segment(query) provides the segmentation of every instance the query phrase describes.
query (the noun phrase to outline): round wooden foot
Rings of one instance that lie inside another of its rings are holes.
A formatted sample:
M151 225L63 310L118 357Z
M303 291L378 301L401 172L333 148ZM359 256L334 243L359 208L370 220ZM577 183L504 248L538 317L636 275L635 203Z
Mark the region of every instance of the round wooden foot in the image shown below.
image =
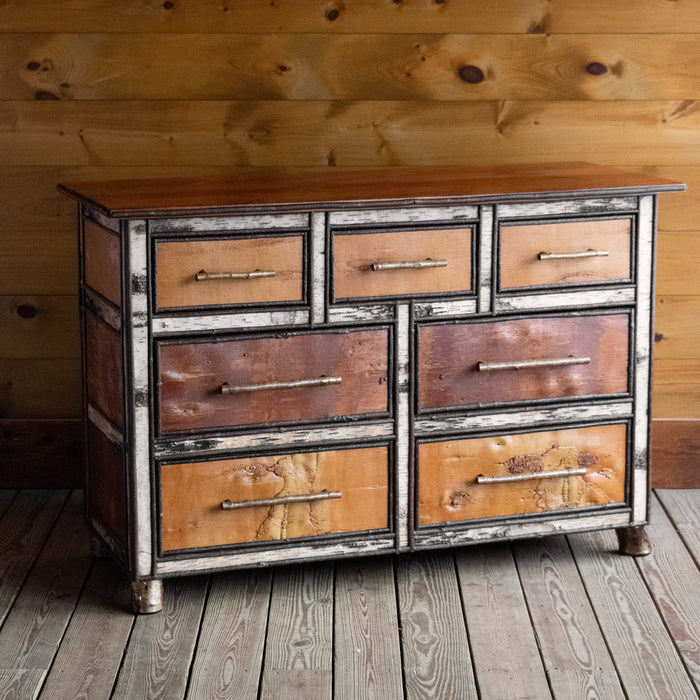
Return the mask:
M140 613L152 613L159 612L163 606L163 585L162 581L158 579L153 580L139 581L132 582L132 605L135 612Z
M632 526L616 530L620 547L620 553L635 556L645 556L651 553L652 550L651 543L646 533L644 526Z

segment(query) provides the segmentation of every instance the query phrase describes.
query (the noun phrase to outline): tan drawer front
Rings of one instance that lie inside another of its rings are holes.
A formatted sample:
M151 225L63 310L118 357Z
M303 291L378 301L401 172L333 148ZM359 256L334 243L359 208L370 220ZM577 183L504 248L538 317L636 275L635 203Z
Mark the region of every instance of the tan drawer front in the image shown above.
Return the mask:
M162 511L161 542L163 551L241 543L288 539L338 533L389 528L388 450L385 446L313 453L265 456L201 463L163 465L161 471L161 495ZM257 504L246 501L264 501Z
M159 383L159 420L161 432L179 431L240 425L323 420L338 416L387 413L389 407L388 388L389 332L385 329L366 331L291 335L284 337L258 337L216 342L159 344L158 349Z
M500 232L501 243L500 258L500 288L504 290L514 288L573 285L589 283L599 283L629 280L631 276L631 219L626 219L503 226Z
M333 238L333 295L336 300L341 299L458 292L469 292L472 286L471 244L472 228L455 229L351 234L336 234Z
M419 408L423 410L456 406L621 393L628 393L628 349L629 318L625 313L595 316L571 317L544 317L482 323L422 326L419 330L418 373Z
M303 245L302 236L294 236L207 240L175 241L162 241L156 244L156 283L157 305L159 309L186 307L196 307L301 301L303 294Z
M625 424L429 443L419 445L419 488L418 525L425 525L480 518L564 510L624 502L627 431ZM562 470L574 470L574 475L555 476Z

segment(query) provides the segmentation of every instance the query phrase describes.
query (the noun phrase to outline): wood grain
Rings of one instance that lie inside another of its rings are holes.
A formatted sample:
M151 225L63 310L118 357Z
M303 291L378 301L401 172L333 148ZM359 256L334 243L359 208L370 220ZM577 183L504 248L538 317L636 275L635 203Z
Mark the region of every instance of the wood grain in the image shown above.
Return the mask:
M676 649L665 634L661 634L662 624L657 618L656 608L648 603L650 594L633 558L618 555L614 533L600 532L568 536L580 572L609 648L616 650L617 669L627 697L692 698L695 692ZM607 552L607 556L601 556L601 552Z
M425 698L460 698L465 700L478 697L469 648L469 641L465 633L459 590L454 575L454 561L452 553L441 552L401 557L397 560L396 572L404 672L407 700L417 700Z
M700 452L700 421L696 419L654 419L651 424L652 470L652 486L656 489L676 488L681 489L700 489L700 471L697 467L697 457Z
M336 662L334 680L334 699L339 700L381 698L399 698L403 696L403 686L401 674L401 659L393 565L391 558L382 557L338 563L336 567L335 596L335 646Z
M289 455L258 455L248 458L187 464L170 464L161 466L162 548L167 550L302 537L342 532L388 528L388 457L386 447L373 447ZM320 493L325 491L342 493L340 498L327 500L267 506L257 506L231 511L221 510L223 500L236 502Z
M326 565L305 565L299 566L280 567L274 574L264 666L262 674L260 696L261 700L273 700L286 696L293 696L331 700L333 680L333 568Z
M689 491L681 491L664 489L657 492L660 501L672 519L676 528L696 562L700 561L700 489L693 489Z
M112 232L96 223L85 219L83 234L84 280L87 285L99 293L118 307L121 307L122 296L121 265L121 245L120 238Z

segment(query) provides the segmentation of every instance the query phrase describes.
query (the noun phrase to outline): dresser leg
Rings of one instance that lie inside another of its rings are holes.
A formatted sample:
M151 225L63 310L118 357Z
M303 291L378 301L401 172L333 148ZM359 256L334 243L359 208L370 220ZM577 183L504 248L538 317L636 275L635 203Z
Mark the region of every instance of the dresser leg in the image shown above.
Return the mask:
M644 526L632 526L623 528L616 529L620 548L620 553L635 556L644 556L650 554L652 549L650 541L646 533Z
M134 612L141 613L155 613L160 611L163 606L163 584L161 580L157 579L152 580L138 581L132 581L132 605Z

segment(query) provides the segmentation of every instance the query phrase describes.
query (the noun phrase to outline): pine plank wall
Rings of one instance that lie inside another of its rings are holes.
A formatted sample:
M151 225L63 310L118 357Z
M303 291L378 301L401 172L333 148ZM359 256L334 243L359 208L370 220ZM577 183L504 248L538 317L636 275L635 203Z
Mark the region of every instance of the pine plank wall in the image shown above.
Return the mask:
M127 0L117 3L106 0L10 0L0 3L0 426L7 463L0 485L63 485L76 477L77 419L80 411L75 210L54 191L57 181L292 169L313 169L581 160L634 169L687 182L689 191L661 197L653 416L656 449L666 457L654 484L700 485L696 468L700 446L700 163L700 3L695 0L489 0Z

